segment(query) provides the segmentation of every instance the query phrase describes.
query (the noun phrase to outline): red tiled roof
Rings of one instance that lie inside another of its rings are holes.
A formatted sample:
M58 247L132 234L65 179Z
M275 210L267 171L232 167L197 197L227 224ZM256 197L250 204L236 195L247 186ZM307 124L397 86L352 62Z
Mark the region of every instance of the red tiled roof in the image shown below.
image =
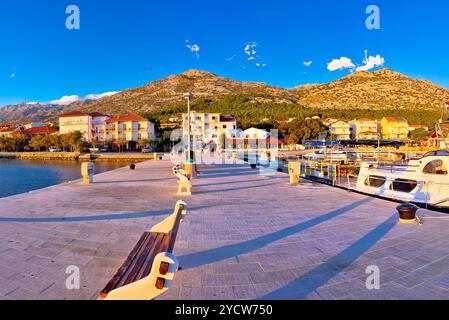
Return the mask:
M45 126L38 126L40 127L36 127L24 130L23 133L26 135L32 136L36 135L40 135L53 134L58 132L58 130L57 129Z
M17 127L2 127L4 128L0 128L0 132L4 133L8 133L13 132L17 130Z
M236 119L234 117L228 116L220 116L220 122L236 122Z
M75 117L86 116L90 115L86 113L81 111L72 111L74 112L70 112L59 116L60 118L69 117Z
M107 123L122 122L143 122L148 121L148 120L132 112L127 112L120 115L114 117L106 121Z

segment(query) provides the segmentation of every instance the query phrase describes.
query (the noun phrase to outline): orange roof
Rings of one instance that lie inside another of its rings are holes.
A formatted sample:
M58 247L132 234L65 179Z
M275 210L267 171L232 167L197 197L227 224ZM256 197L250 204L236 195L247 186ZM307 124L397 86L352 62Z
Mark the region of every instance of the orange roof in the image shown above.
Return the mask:
M119 122L144 122L148 121L148 120L132 112L126 112L122 114L114 117L106 121L106 122L110 123Z
M40 135L53 134L58 132L58 130L57 129L45 126L38 126L40 127L35 127L28 129L24 130L23 134L31 136L36 135Z
M390 122L406 122L408 121L403 118L401 118L397 117L399 118L389 117L385 117L386 120Z
M5 133L9 133L13 132L17 130L17 127L4 127L0 129L0 132Z
M86 113L81 111L72 111L74 112L70 112L59 116L60 118L69 117L75 117L86 116L90 115Z

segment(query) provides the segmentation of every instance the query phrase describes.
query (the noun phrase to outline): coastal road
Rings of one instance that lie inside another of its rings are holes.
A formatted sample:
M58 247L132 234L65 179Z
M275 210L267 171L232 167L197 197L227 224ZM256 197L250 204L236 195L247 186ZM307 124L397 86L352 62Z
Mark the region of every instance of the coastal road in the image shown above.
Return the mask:
M422 226L398 224L395 208L396 204L305 181L297 186L290 186L286 174L253 170L244 164L202 166L199 178L193 181L194 196L183 199L189 203L189 215L181 226L175 250L183 269L178 272L172 288L161 299L443 299L449 299L449 221L445 216L421 210L421 214L431 215ZM0 299L94 299L122 263L143 232L172 213L176 200L177 183L171 172L171 162L166 159L138 164L136 172L123 168L96 176L94 185L84 186L78 181L0 200ZM66 286L68 266L77 266L81 272L81 289L69 291ZM366 286L367 272L375 266L380 272L380 290L368 290Z

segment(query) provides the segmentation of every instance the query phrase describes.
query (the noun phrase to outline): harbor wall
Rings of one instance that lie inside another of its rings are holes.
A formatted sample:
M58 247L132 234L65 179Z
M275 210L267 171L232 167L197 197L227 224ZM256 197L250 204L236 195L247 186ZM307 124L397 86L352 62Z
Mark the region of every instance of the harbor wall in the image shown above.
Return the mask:
M69 161L79 161L83 162L92 161L100 161L123 162L141 162L155 159L155 155L153 153L149 154L139 154L141 153L130 154L126 153L122 154L81 154L77 152L54 152L56 153L48 152L0 152L0 159L9 159L32 160L40 160Z

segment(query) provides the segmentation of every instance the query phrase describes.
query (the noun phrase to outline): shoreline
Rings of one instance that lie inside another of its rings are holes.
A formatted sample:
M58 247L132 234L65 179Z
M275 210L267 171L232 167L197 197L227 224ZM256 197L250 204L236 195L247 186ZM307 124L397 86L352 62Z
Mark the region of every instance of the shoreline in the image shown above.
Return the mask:
M0 152L0 159L34 160L51 161L85 162L93 161L94 162L102 161L117 162L142 162L156 159L161 153L151 153L147 154L137 153L109 154L84 154L77 152L59 152L55 153L47 152Z

